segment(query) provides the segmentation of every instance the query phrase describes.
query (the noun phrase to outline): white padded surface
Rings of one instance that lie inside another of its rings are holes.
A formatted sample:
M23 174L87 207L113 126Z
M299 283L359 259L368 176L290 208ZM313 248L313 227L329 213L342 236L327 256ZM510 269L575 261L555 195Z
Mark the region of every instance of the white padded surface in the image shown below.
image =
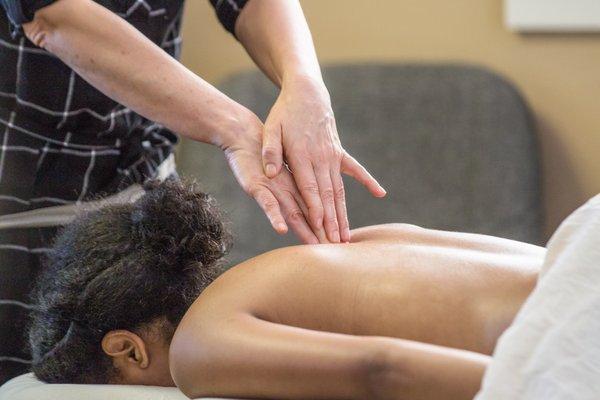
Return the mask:
M116 385L86 385L64 384L47 384L36 379L33 374L29 373L15 378L5 383L0 389L0 400L189 400L186 396L176 388L172 388L148 386Z
M600 398L600 301L600 194L579 209L563 222L548 244L548 250L538 284L518 314L512 325L500 338L491 363L485 375L481 391L475 399L480 400L508 399L513 400L596 400Z

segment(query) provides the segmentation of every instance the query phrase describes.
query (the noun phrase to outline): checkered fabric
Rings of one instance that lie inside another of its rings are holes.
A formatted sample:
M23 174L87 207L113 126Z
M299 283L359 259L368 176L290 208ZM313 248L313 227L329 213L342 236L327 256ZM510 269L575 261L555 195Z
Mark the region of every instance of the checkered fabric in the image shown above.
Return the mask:
M50 4L55 0L0 0L3 9L0 13L0 215L11 214L38 208L74 203L117 192L134 183L139 183L155 175L157 166L171 153L177 137L163 127L142 117L104 95L86 82L55 56L35 46L24 36L20 25L31 20L38 9ZM30 362L24 334L28 309L28 292L55 230L54 229L0 229L0 383L27 370ZM179 57L181 43L180 30L184 0L95 0L100 4L125 19L174 58ZM211 1L222 24L232 33L238 15L246 0L217 0Z

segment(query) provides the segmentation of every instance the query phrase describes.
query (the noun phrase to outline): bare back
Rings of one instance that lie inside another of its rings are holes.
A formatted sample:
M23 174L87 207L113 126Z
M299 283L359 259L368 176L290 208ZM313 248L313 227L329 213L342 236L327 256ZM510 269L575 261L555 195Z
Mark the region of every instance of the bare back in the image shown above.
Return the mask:
M225 273L198 299L198 304L211 303L210 310L221 317L228 312L247 312L272 322L309 329L357 335L388 336L470 350L490 355L498 337L509 324L534 286L545 252L543 248L522 243L488 236L430 230L408 225L391 224L364 228L353 231L353 243L340 245L299 246L281 249L264 254L239 265Z
M202 293L183 318L171 343L170 366L175 383L190 397L215 396L290 399L436 398L459 399L473 398L498 337L508 326L535 284L545 253L544 248L487 236L429 230L407 225L381 225L354 230L351 244L298 246L279 249L256 257L232 268L218 278ZM236 377L234 386L229 378Z

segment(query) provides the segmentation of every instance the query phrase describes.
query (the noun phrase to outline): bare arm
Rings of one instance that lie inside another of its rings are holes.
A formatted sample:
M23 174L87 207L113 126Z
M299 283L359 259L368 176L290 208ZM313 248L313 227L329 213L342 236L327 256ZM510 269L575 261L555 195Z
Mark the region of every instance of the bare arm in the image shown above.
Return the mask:
M265 74L280 88L285 81L300 77L312 79L317 83L323 84L320 68L309 29L298 1L294 0L252 0L245 7L241 13L235 28L236 34L248 53Z
M26 36L37 45L56 55L92 85L110 97L148 118L161 124L178 133L196 140L223 146L223 136L238 132L250 117L251 113L190 71L166 53L123 19L91 0L60 0L37 11L33 21L23 25Z
M277 232L284 233L291 227L302 241L315 244L318 240L304 219L305 207L294 181L288 174L282 173L275 179L268 179L264 174L260 157L263 123L249 110L235 102L180 64L123 19L91 0L60 0L37 11L32 22L23 25L25 33L32 42L54 54L92 85L108 96L142 115L192 139L216 145L222 149L236 178L245 192L256 200Z
M294 178L308 209L307 221L321 242L349 242L350 231L345 202L344 185L340 174L346 173L367 187L374 196L383 197L386 192L367 171L344 150L340 142L328 92L324 84L311 35L299 2L295 0L253 0L248 2L240 14L235 28L236 34L251 57L272 81L280 87L281 91L265 122L262 147L262 163L267 176L273 177L282 171L284 154L294 174Z
M202 321L193 317L202 314L192 312L192 316L187 316L179 327L171 345L170 358L171 372L176 383L185 394L191 397L217 396L286 399L421 399L472 399L478 391L489 358L480 354L403 340L377 337L365 337L322 332L281 325L262 320L247 314Z

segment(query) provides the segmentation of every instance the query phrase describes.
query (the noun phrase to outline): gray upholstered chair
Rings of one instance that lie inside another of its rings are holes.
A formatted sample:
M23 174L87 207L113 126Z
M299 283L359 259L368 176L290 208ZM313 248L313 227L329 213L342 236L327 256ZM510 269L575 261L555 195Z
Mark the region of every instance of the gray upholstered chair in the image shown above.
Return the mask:
M541 220L539 198L538 159L534 131L526 104L512 85L492 72L480 68L457 65L341 65L324 68L324 76L331 95L340 135L345 148L367 167L389 192L384 200L373 199L361 186L346 179L349 215L353 227L390 222L406 222L434 228L491 234L536 243L540 242ZM228 215L235 235L235 246L229 261L234 263L270 249L294 243L296 239L290 234L283 238L274 233L257 205L241 191L231 174L220 152L205 145L187 142L181 146L178 156L179 170L184 175L197 177L214 194ZM255 112L264 119L277 94L276 88L258 73L250 72L232 76L219 86L223 91Z

